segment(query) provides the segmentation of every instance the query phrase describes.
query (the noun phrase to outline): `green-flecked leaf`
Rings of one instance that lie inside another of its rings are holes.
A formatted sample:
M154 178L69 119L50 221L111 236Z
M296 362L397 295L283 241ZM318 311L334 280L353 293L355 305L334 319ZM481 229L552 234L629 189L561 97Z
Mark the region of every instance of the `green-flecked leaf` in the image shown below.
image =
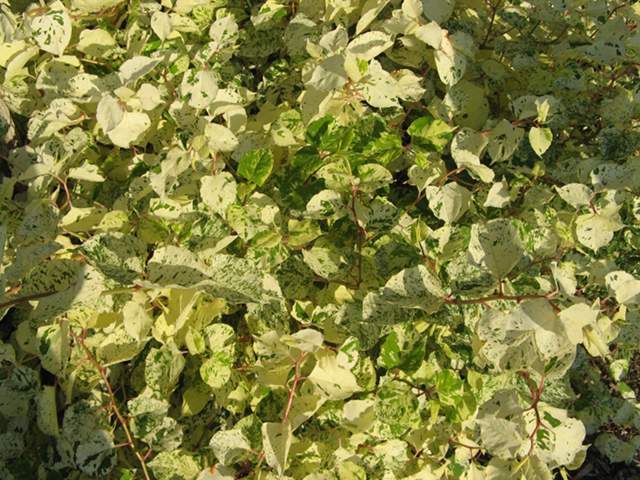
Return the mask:
M319 219L328 218L338 218L347 214L347 206L340 193L333 190L322 190L312 197L306 205L306 214L311 218Z
M135 278L140 277L144 270L144 264L146 257L146 247L143 241L136 237L118 232L110 232L96 235L83 243L80 249L93 265L106 276L124 284L131 283Z
M208 264L200 260L190 251L178 247L170 246L157 249L147 265L147 278L153 284L186 288L199 288L217 296L225 298L232 302L259 302L263 293L263 276L252 263L245 259L223 254L212 255Z
M38 327L36 335L38 347L38 352L43 368L54 374L60 374L67 364L70 353L69 340L69 331L68 322L61 322L60 324L46 325Z
M62 429L58 442L58 449L64 459L68 461L76 468L85 474L91 476L107 476L116 464L117 459L112 436L104 427L98 419L94 406L87 401L81 400L71 405L65 410Z
M439 280L428 268L423 265L405 269L394 275L388 280L384 287L379 290L379 301L386 303L403 307L422 310L429 313L435 312L443 303L445 295L444 291Z
M59 1L51 3L47 12L32 19L30 26L34 40L42 50L57 55L62 55L71 39L72 29L72 20L63 3Z
M394 180L391 174L387 169L380 165L376 164L365 164L358 167L358 177L360 182L358 186L360 190L367 192L372 192L380 188L382 188L390 184Z
M496 219L482 224L473 224L471 231L471 238L469 244L469 253L475 262L485 265L497 279L504 278L520 260L523 254L523 248L516 228L508 219Z
M238 167L238 174L259 186L263 186L266 181L272 172L274 162L272 152L266 148L261 148L244 154L240 160Z
M162 395L167 395L175 389L181 373L185 365L185 361L182 355L178 352L166 347L160 348L152 348L147 355L145 359L144 370L144 377L147 387L157 392Z
M131 431L135 437L140 439L146 443L155 450L166 451L170 451L179 447L182 442L183 433L182 429L174 419L168 416L169 404L167 401L141 395L127 402L127 407L131 418L130 425Z
M238 429L232 429L230 430L224 430L216 432L212 437L209 445L218 461L224 465L232 465L242 460L251 453L251 444L242 431Z
M233 176L228 172L222 172L214 176L205 176L201 178L200 196L207 207L219 215L224 217L226 213L227 208L236 201L237 191L237 185Z
M149 467L154 476L158 480L194 480L200 472L202 467L199 462L193 455L186 451L178 449L179 450L167 451L161 452L148 462Z
M512 157L517 150L524 135L524 130L511 124L512 123L503 118L491 131L489 137L489 142L487 150L492 160L492 163L505 161Z

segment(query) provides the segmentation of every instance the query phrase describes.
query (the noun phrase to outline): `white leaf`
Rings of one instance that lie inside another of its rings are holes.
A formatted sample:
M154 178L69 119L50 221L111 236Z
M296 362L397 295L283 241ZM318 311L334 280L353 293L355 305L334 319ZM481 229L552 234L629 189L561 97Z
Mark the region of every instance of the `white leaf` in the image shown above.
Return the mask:
M158 106L163 103L162 97L159 89L153 85L148 83L145 83L140 86L136 95L140 103L141 108L146 111L150 111Z
M466 56L451 45L449 39L445 37L441 42L441 48L435 51L434 56L438 74L441 80L445 85L452 86L459 82L465 74L468 62Z
M81 31L78 44L75 46L78 50L88 55L96 57L103 55L110 50L117 46L116 42L110 33L105 30L97 28L99 29L86 29Z
M71 0L71 7L80 11L84 13L96 13L105 10L107 10L119 4L124 2L126 0Z
M138 341L142 341L147 338L147 336L154 322L154 320L147 312L142 303L132 300L125 304L122 310L124 328L128 335Z
M356 36L363 32L386 6L389 2L389 0L367 0L363 6L356 26Z
M378 61L372 60L370 63L368 72L362 80L362 92L367 102L372 106L378 108L389 108L398 106L398 100L399 93L396 81L391 74L384 70Z
M347 82L347 73L344 66L345 58L343 54L337 54L325 58L314 70L310 79L306 84L320 91L328 91L340 88Z

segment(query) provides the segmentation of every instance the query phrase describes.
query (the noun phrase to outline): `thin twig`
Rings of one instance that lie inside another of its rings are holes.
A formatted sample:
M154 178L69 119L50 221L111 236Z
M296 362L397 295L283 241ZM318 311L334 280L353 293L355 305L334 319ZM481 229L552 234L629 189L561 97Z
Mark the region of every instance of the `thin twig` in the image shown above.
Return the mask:
M66 180L64 180L60 177L58 175L52 174L51 175L62 187L64 191L66 198L66 199L65 203L61 206L60 205L60 209L64 208L68 205L70 209L71 208L73 207L71 200L71 195L67 185Z
M146 480L151 480L147 467L145 459L147 455L143 456L135 446L134 439L128 426L127 421L118 408L116 398L105 369L97 360L86 345L83 338L78 336L71 331L71 334L74 340L84 351L88 360L98 372L107 390L110 400L110 406L124 432L131 449L141 465L143 475Z

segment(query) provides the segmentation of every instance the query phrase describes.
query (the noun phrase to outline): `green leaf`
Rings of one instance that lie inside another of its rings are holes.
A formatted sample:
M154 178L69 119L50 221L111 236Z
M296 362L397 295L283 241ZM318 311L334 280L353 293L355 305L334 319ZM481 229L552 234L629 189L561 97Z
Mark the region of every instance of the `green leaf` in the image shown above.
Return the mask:
M408 128L407 133L411 136L413 141L418 143L425 148L435 151L442 154L453 137L453 133L455 129L442 120L433 118L430 114L414 120Z
M273 167L273 156L270 150L265 148L254 150L243 155L238 166L238 174L259 186L263 185L271 174Z

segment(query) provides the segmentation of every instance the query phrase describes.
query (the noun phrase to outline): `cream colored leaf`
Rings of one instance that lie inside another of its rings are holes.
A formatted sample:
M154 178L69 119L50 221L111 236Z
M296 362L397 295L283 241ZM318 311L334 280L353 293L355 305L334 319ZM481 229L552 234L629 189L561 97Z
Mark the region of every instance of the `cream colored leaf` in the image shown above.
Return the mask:
M288 423L274 423L264 422L261 427L262 435L262 441L265 454L265 458L269 466L275 469L280 477L282 477L287 466L287 462L293 437L291 430L291 425Z
M316 386L320 393L330 400L343 400L349 397L355 393L361 391L361 387L359 386L353 373L338 364L336 356L333 352L322 351L316 354L317 363L312 371L307 378L311 382Z
M507 182L503 179L502 181L493 183L489 191L486 199L483 206L487 207L502 208L509 204L510 200L509 188Z
M361 11L356 27L356 36L363 32L386 6L389 2L389 0L367 0L364 4Z
M162 41L166 40L170 34L172 30L172 26L170 16L165 12L161 11L157 11L153 13L150 22L150 24L153 31L158 37Z
M107 132L107 135L114 145L124 148L128 148L137 142L143 134L147 131L151 124L150 118L146 113L138 112L125 112L120 123L113 129Z
M493 273L496 278L504 278L513 268L518 262L524 253L519 236L516 229L508 219L495 219L482 224L474 224L471 229L471 238L469 244L469 252L475 261L483 264Z
M384 32L376 31L372 31L360 35L350 42L346 49L347 54L368 61L374 58L392 46L393 42L390 36Z
M588 213L579 216L576 220L576 235L579 242L595 251L609 244L613 238L615 232L623 228L619 214L615 213L611 215L596 213Z
M548 149L551 145L553 140L553 136L552 132L549 128L543 127L532 127L529 132L529 141L532 148L537 155L541 157Z
M98 57L103 55L117 46L116 42L110 33L105 30L97 28L98 29L85 29L80 32L79 40L76 46L77 50L93 57Z
M108 94L103 96L98 104L96 114L96 118L99 126L107 133L117 127L123 119L125 111L117 99Z
M450 182L442 187L428 186L426 189L426 197L429 203L429 207L436 217L448 224L453 223L459 219L468 210L471 197L471 192L464 187L454 182Z
M589 205L590 202L593 195L593 191L585 185L580 183L570 183L560 187L556 187L557 192L561 198L575 208L580 208L578 207Z
M605 277L606 284L609 290L613 292L618 303L625 305L634 305L640 303L640 280L636 279L633 275L621 270L608 273Z
M233 175L227 172L222 172L214 176L208 176L202 177L200 191L201 196L205 205L220 216L225 217L226 211L229 206L235 202L237 191L237 186Z
M205 126L204 133L208 141L209 149L213 152L230 152L236 149L239 143L237 138L231 130L224 126L216 123L210 123Z

